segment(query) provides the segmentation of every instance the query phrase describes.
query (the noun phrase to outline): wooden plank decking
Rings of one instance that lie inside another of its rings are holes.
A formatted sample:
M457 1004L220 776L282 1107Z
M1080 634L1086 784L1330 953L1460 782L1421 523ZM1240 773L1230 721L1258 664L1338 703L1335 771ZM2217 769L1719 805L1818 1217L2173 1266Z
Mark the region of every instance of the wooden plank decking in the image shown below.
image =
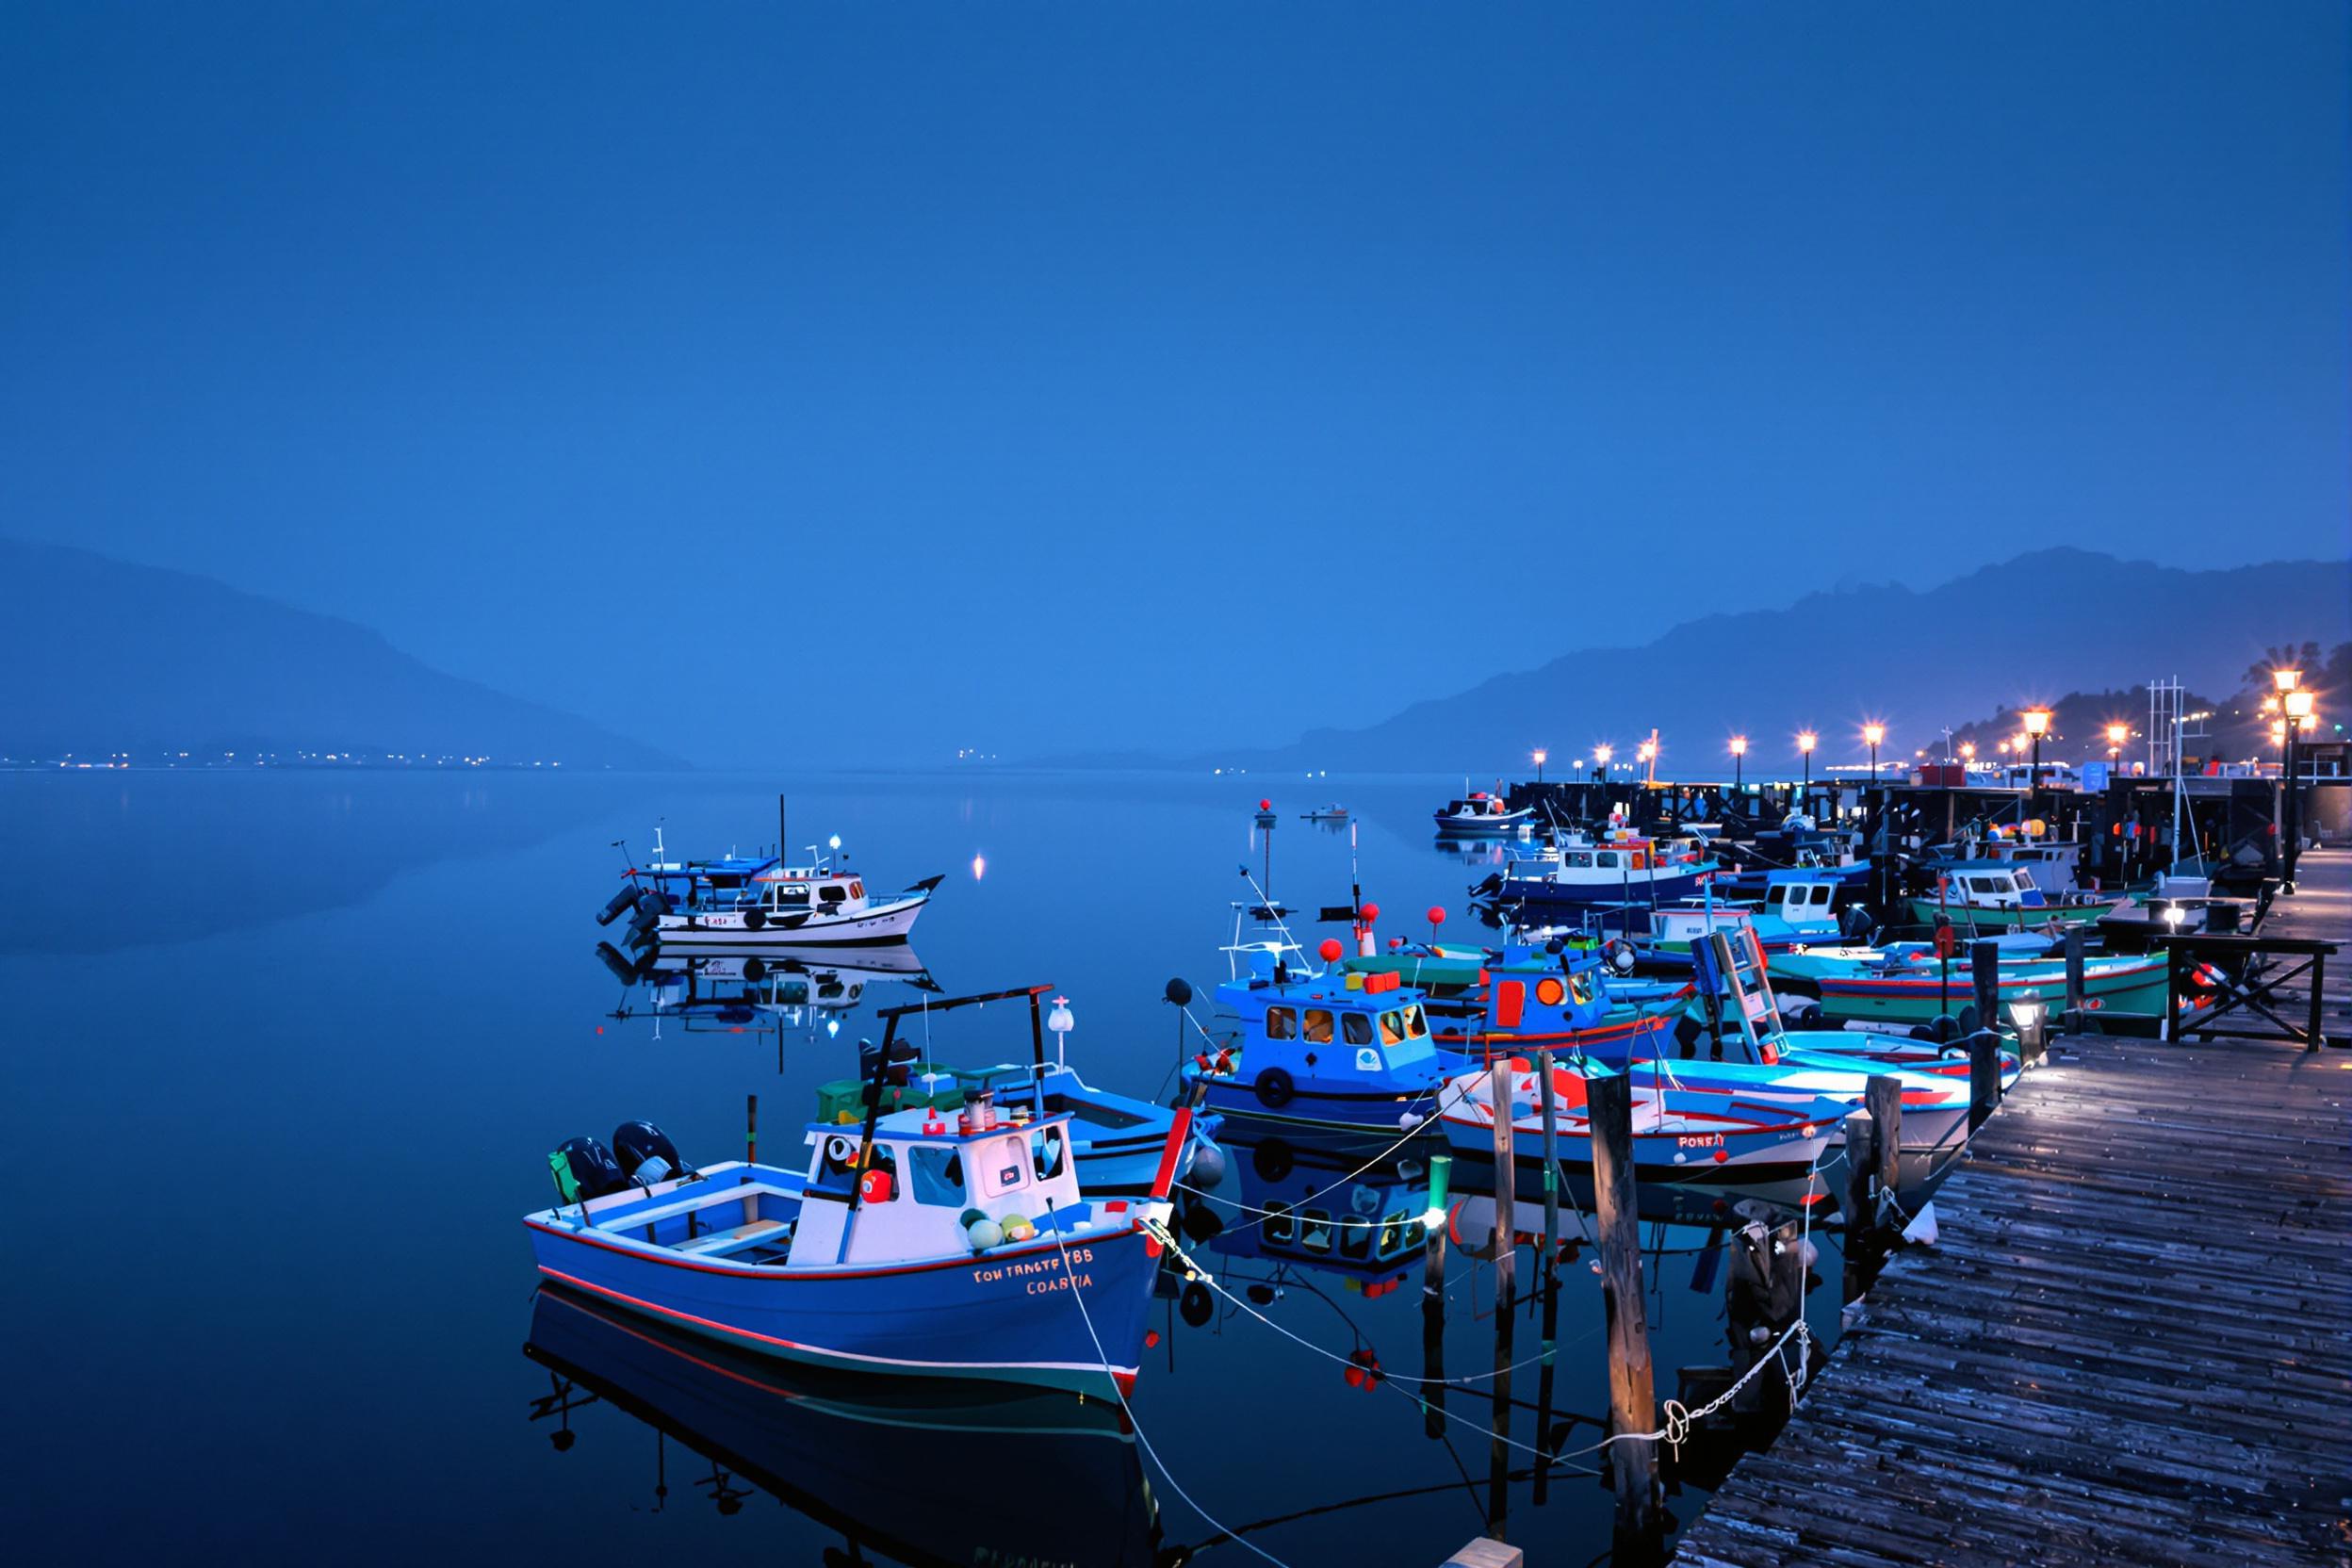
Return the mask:
M2089 1037L2060 1040L2053 1067L2033 1073L1976 1137L1968 1162L1936 1194L1941 1243L1893 1259L1796 1414L1769 1449L1746 1458L1680 1544L1676 1562L1689 1565L2135 1563L2344 1564L2352 1553L2352 1053L2232 1040L2200 1044ZM2291 935L2352 939L2352 854L2307 857Z

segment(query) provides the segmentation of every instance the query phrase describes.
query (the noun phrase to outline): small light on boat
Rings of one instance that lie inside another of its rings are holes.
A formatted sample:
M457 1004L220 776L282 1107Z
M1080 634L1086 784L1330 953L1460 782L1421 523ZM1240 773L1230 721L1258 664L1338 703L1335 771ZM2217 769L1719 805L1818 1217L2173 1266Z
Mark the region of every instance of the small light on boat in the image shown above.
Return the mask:
M975 855L971 863L971 872L972 878L976 881L982 879L985 874L987 863L984 856Z
M829 1037L837 1037L840 1029L840 1021L836 1019L828 1019L826 1024L826 1031Z

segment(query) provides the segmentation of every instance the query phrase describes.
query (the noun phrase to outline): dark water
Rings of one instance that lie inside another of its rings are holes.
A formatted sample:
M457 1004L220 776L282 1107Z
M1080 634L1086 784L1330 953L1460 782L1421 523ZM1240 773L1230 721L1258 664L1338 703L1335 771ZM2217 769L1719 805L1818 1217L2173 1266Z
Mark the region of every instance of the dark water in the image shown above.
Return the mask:
M265 774L0 775L10 864L0 912L8 1159L18 1213L5 1228L9 1410L1 1509L12 1560L540 1559L562 1561L1148 1560L1217 1536L1099 1407L1070 1428L1064 1410L900 1411L869 1391L766 1387L757 1369L542 1306L541 1337L611 1397L534 1422L532 1400L563 1385L530 1358L534 1278L519 1216L549 1201L544 1153L563 1137L648 1116L704 1161L740 1152L745 1093L759 1093L772 1155L903 986L877 982L839 1031L607 1016L629 999L592 955L624 838L641 851L662 817L673 850L700 853L773 840L776 782L764 778ZM838 834L878 888L948 873L914 944L940 986L958 993L1052 981L1072 999L1071 1057L1099 1086L1154 1093L1175 1054L1166 980L1220 981L1255 799L1276 798L1275 893L1299 905L1346 902L1349 841L1295 819L1333 795L1358 809L1364 887L1387 916L1445 905L1447 938L1473 936L1462 893L1484 870L1431 844L1427 811L1461 782L975 776L797 780L793 839ZM1242 1315L1189 1328L1170 1310L1134 1403L1145 1435L1192 1499L1248 1536L1282 1561L1435 1563L1484 1527L1487 1385L1456 1395L1442 1440L1397 1386L1350 1387L1344 1370ZM1266 1316L1337 1355L1366 1348L1395 1371L1422 1371L1418 1279L1367 1298L1343 1272L1287 1274L1232 1236L1202 1258L1232 1282L1279 1284ZM1680 1365L1723 1363L1723 1292L1703 1225L1655 1224L1649 1312L1661 1396ZM1561 1471L1540 1508L1526 1478L1511 1485L1510 1535L1544 1563L1586 1561L1608 1550L1609 1494L1590 1475ZM1565 1273L1555 1398L1572 1447L1592 1443L1608 1404L1597 1281L1582 1262ZM1450 1369L1483 1373L1493 1357L1493 1269L1455 1255L1446 1350ZM1026 1052L1026 1016L994 1008L934 1034L949 1059L1001 1061ZM1811 1315L1834 1331L1835 1301L1817 1292ZM1688 1517L1704 1498L1688 1484L1669 1505ZM1518 1411L1512 1435L1536 1441L1534 1413ZM1222 1193L1264 1191L1239 1169ZM1259 1560L1228 1542L1213 1560Z

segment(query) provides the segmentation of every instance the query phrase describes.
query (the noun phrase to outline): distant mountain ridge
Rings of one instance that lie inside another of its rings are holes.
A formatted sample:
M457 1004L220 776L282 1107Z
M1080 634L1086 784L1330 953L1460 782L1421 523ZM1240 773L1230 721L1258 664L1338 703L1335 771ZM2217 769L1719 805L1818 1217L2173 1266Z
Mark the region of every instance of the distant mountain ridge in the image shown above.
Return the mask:
M1820 733L1815 768L1864 759L1859 727L1870 719L1887 725L1883 759L1942 743L1945 726L1957 727L1989 711L2077 690L2132 689L2176 674L2194 690L2233 691L2246 665L2282 638L2313 638L2329 646L2352 634L2352 561L2300 561L2203 571L2166 567L2069 547L2026 554L1921 592L1888 583L1813 593L1788 609L1712 615L1674 627L1642 647L1586 649L1410 708L1368 727L1315 728L1290 747L1236 749L1200 759L1200 763L1258 768L1465 769L1476 775L1531 773L1530 752L1544 748L1555 777L1601 742L1626 762L1654 726L1660 733L1659 776L1729 776L1728 738L1749 736L1748 774L1795 772L1799 730ZM1551 592L1564 624L1572 624L1576 588L1569 578Z
M432 669L358 625L235 590L209 578L125 563L68 547L0 539L0 756L20 760L128 752L137 762L171 754L279 753L484 757L495 762L642 768L680 766L678 759L580 718Z

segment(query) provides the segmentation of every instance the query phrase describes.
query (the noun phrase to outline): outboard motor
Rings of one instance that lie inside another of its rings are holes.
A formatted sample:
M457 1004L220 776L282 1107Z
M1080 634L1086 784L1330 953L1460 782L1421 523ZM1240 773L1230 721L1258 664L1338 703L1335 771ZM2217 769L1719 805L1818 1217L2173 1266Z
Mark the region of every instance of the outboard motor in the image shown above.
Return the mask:
M911 1067L920 1057L920 1048L909 1039L891 1042L890 1059L885 1070L884 1081L893 1087L904 1088L911 1083ZM882 1047L870 1039L861 1037L858 1045L860 1080L869 1085L874 1083Z
M632 985L643 977L638 964L621 955L609 941L599 940L596 949L596 956L622 985Z
M565 1141L548 1156L549 1168L563 1204L569 1204L624 1190L629 1183L610 1150L593 1138L576 1137Z
M607 904L596 918L598 925L608 925L623 912L636 903L639 890L635 884L626 884Z
M633 927L643 930L651 930L662 914L669 912L670 903L666 896L657 890L648 888L638 890L632 902L635 912L630 923Z
M613 1132L612 1143L619 1169L633 1183L645 1187L687 1170L671 1138L648 1121L634 1120L622 1123Z
M1839 923L1842 934L1850 941L1860 941L1868 936L1873 927L1870 911L1859 906L1850 906L1840 914Z

